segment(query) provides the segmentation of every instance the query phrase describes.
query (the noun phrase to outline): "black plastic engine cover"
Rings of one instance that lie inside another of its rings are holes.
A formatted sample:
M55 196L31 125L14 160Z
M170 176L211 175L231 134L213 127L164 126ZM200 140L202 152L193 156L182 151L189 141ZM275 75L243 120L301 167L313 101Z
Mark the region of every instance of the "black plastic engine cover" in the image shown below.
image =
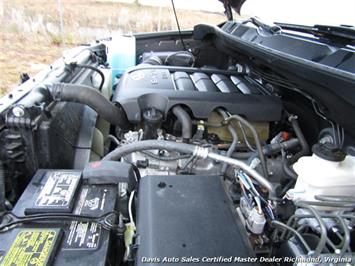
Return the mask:
M227 264L239 264L235 260L239 258L255 258L247 241L245 232L232 209L230 201L227 197L220 178L216 176L149 176L141 178L138 197L137 241L138 247L136 265L165 265L169 264L164 259L175 258L174 265L216 265L222 265L221 257L233 260ZM215 257L215 261L205 261Z
M221 106L231 113L245 116L249 121L277 121L281 119L282 104L280 100L276 97L264 94L263 91L247 81L243 76L233 72L220 70L162 66L153 66L141 65L127 71L121 78L112 101L119 103L125 111L130 122L141 122L141 115L143 111L152 107L159 109L166 116L167 112L174 106L178 104L182 104L188 107L196 118L203 119L207 119L211 112Z

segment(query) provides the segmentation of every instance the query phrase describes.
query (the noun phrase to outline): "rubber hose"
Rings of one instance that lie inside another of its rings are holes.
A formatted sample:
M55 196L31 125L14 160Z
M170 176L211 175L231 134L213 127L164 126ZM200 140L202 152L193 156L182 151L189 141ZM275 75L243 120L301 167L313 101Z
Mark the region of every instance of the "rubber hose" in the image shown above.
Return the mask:
M274 143L267 145L266 144L263 148L263 154L267 156L273 155L278 153L282 150L288 150L294 148L300 144L299 140L295 138L293 138L286 141L279 143Z
M99 69L90 65L76 64L74 65L81 68L84 68L92 70L99 74L101 78L101 82L99 88L100 91L102 91L103 86L105 82L105 77L102 71Z
M227 149L226 157L231 157L237 146L238 142L238 137L237 133L235 129L232 125L228 125L228 129L232 137L232 142L228 150ZM228 118L228 114L223 110L222 109L218 109L218 112L223 118L224 119ZM226 172L228 165L227 163L224 163L222 167L222 174L224 174Z
M181 123L182 129L182 138L185 140L191 139L192 137L192 121L190 115L180 106L175 106L172 110L174 114L177 118L180 123Z
M135 142L122 146L112 151L105 156L102 160L112 160L117 161L122 157L133 152L140 151L161 149L159 150L176 151L181 153L185 153L192 154L195 150L197 146L184 143L178 143L169 141L159 140L142 140L144 141Z
M286 154L285 150L281 150L282 162L282 169L287 176L288 177L292 179L297 180L298 176L298 175L293 169L291 165L290 167L289 161L286 156Z
M281 143L270 144L263 147L263 154L267 156L273 155L278 153L283 150L288 150L297 146L299 143L298 139L291 139ZM237 152L232 152L234 153L230 156L233 158L244 160L248 159L249 158L254 155L258 155L257 154L256 152Z
M119 107L113 104L108 100L99 92L91 87L83 85L60 83L53 85L51 91L54 101L72 102L81 103L87 105L93 109L104 119L110 123L123 129L127 129L129 125L126 114L123 110Z
M301 147L301 151L294 156L289 160L290 164L292 164L297 161L301 157L309 154L309 147L307 142L301 130L296 116L291 115L289 118L289 122L290 121L297 138L299 139Z
M287 163L288 162L283 162L283 170L287 176L291 178L296 180L298 176L296 172L291 168L290 167Z
M142 65L163 65L163 63L161 59L157 56L153 54L152 54L141 63L139 64Z

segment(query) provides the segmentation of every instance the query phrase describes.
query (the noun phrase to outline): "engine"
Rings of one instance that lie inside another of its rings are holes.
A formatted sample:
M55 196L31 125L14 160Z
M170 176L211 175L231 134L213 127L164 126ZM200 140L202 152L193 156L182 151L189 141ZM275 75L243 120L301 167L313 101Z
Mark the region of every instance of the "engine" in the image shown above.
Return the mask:
M323 125L323 130L314 130L304 114L321 115L319 109L302 101L292 106L287 99L295 95L284 95L278 86L267 81L266 74L258 75L249 64L235 62L235 57L217 54L227 66L209 65L209 61L196 51L143 52L139 63L116 77L112 76L113 70L107 66L106 47L100 43L76 53L72 60L50 69L63 69L60 75L52 70L44 74L45 82L35 79L20 86L35 86L26 95L8 99L7 108L1 107L1 156L4 173L1 177L4 197L0 201L2 213L0 228L0 251L4 254L0 262L11 265L16 257L56 265L123 265L212 264L267 263L278 265L336 262L351 263L353 256L355 170L355 157L344 149L345 134L339 126L333 123L333 129Z
M262 122L279 121L281 117L282 104L278 98L270 95L255 84L252 84L239 75L232 71L224 71L218 70L175 67L160 68L156 66L152 66L144 64L126 72L122 77L118 85L113 101L118 102L126 112L128 116L128 120L132 122L138 122L142 119L141 114L153 107L160 112L165 118L170 110L177 105L184 105L196 119L207 119L213 111L219 108L223 108L233 114L238 114L242 115L251 121L255 121Z
M232 136L226 127L219 126L227 114L240 114L253 124L263 141L267 140L270 128L270 123L281 120L282 112L282 104L279 98L269 94L259 86L248 81L235 71L228 71L172 66L159 66L149 63L156 55L150 55L138 66L129 70L121 77L112 100L119 104L125 111L130 122L143 125L139 131L129 131L123 135L123 143L131 143L148 139L170 140L188 142L192 140L196 143L203 143L212 147L217 144L222 145L226 141L233 141ZM162 151L159 153L132 153L124 158L129 162L138 162L141 174L147 175L158 174L175 175L188 170L192 173L211 173L218 174L222 166L212 160L196 161L193 167L188 165L192 162L187 158L180 158L177 153L173 151L169 153ZM243 128L244 139L239 139L239 145L254 143L250 130ZM238 126L234 126L232 131L242 134ZM162 160L163 156L172 158L167 161Z

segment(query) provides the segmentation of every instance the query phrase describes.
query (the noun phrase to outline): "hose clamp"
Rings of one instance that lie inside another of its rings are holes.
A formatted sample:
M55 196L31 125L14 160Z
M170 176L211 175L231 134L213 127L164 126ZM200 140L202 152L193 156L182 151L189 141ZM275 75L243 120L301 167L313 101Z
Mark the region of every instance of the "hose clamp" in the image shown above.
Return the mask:
M296 115L290 115L288 118L289 122L292 122L292 120L297 120L298 118L298 116Z
M193 156L196 157L203 159L206 159L208 156L209 151L208 148L205 148L200 146L196 146L196 147L193 153Z
M61 101L62 97L62 91L65 85L62 83L56 83L52 85L52 89L51 93L54 101Z

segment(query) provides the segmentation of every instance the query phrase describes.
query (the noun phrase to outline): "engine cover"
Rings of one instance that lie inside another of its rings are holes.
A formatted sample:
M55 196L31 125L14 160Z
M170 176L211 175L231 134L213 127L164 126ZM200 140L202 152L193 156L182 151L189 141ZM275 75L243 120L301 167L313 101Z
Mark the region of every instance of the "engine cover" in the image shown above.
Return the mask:
M175 258L174 265L203 265L207 263L211 265L223 265L221 259L229 259L231 264L236 264L236 258L256 258L247 241L245 229L241 228L241 223L236 217L229 200L226 195L219 176L208 175L204 176L192 175L181 176L155 176L143 177L140 184L138 197L137 256L137 265L167 265L165 258Z
M144 110L154 107L161 111L165 116L172 107L179 104L183 104L189 108L195 118L202 119L207 119L210 113L215 109L221 107L233 114L237 114L242 115L251 121L279 121L281 117L282 105L280 100L276 97L267 95L258 87L250 83L240 75L234 72L214 69L206 69L160 66L151 66L141 65L127 71L122 77L116 89L113 101L119 103L125 111L130 122L141 122L141 114Z

